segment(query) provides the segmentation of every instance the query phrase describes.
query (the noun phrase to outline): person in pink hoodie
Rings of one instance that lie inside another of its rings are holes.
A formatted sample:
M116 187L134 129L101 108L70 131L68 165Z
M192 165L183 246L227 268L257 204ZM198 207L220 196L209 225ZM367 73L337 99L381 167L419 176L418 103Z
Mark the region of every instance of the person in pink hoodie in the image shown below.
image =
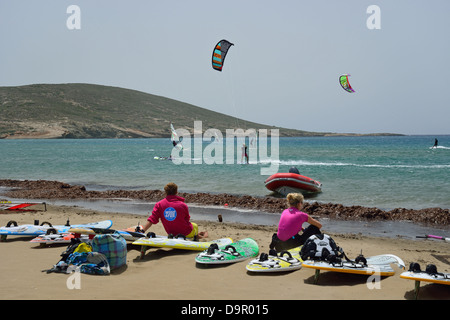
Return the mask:
M282 212L279 223L277 233L274 233L272 237L272 241L269 246L270 249L274 249L278 252L301 246L311 236L315 234L321 234L320 230L322 226L320 222L312 218L306 213L301 211L304 199L303 195L299 193L288 193L287 198L288 208ZM305 222L309 223L309 226L305 229L302 227Z
M156 224L161 221L166 232L175 236L182 234L188 238L195 238L199 239L206 238L209 234L206 232L198 232L198 224L190 222L189 210L184 198L177 195L178 191L178 186L172 182L167 184L164 188L167 197L156 203L152 211L152 214L148 217L147 222L143 227L142 233L144 233L154 224Z

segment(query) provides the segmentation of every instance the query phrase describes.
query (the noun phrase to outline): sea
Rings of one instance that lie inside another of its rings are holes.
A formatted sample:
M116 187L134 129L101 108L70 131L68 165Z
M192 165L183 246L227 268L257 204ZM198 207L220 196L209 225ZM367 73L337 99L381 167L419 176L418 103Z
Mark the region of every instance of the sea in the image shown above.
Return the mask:
M201 138L184 140L182 151L174 148L169 138L139 139L0 139L0 179L37 180L53 180L85 186L87 190L103 190L122 189L127 190L162 189L167 182L176 182L180 192L228 193L238 195L266 196L274 194L265 188L264 180L273 172L288 172L291 167L296 167L300 173L322 183L322 192L306 198L306 201L375 207L385 210L400 208L420 209L435 207L450 209L450 135L358 136L326 137L282 137L275 139L269 135L265 142L244 140L248 148L249 164L242 158L242 138L225 138L221 140ZM277 224L278 215L242 210L198 206L192 210L198 219L216 219L218 213L227 212L231 221L261 224ZM95 202L85 201L76 204L97 209L122 210L148 214L149 209L144 203L100 200ZM179 156L170 160L166 159L170 154ZM345 228L354 229L349 221ZM394 222L393 233L399 227ZM439 142L437 147L433 147L436 138ZM450 233L448 228L443 227L444 232ZM381 232L386 233L384 226Z

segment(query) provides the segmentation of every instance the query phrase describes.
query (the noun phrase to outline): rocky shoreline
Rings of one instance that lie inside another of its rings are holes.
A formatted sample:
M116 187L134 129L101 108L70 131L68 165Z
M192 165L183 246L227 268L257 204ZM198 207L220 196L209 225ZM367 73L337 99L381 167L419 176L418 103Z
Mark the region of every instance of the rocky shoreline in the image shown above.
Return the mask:
M152 202L161 200L165 193L161 190L111 190L103 191L87 190L84 186L67 184L59 181L37 180L6 180L0 180L0 186L8 188L1 196L26 199L107 199L120 198L137 199ZM429 208L417 210L412 209L398 208L389 211L385 211L380 209L360 206L345 206L341 204L307 202L302 210L313 216L345 220L361 220L378 221L383 220L408 221L427 224L446 226L450 225L450 214L449 209L435 208ZM178 193L185 198L187 203L194 203L198 204L224 206L258 210L266 212L281 213L286 204L286 200L269 196L263 197L257 197L245 195L198 193Z

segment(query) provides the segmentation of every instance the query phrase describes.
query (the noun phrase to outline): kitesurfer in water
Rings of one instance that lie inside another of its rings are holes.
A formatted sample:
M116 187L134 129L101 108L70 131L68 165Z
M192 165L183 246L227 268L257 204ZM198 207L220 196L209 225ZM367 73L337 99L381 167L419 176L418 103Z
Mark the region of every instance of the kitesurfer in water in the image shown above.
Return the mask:
M435 142L433 148L437 148L438 144L438 139L435 138Z
M152 214L148 217L147 222L143 227L142 232L144 233L154 224L156 224L161 221L166 232L175 236L180 234L185 236L188 238L200 239L208 237L208 231L199 232L197 224L190 221L189 209L185 202L185 199L177 195L178 191L178 186L172 182L167 184L164 188L167 197L156 203L152 211Z
M243 150L244 155L246 163L247 164L249 163L249 159L247 151L247 147L245 143L244 143L242 148Z

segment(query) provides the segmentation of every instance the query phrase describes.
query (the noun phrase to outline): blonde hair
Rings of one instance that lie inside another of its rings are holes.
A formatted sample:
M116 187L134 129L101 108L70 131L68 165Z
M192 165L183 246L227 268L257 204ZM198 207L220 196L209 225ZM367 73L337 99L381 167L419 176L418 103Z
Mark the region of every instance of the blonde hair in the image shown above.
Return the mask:
M164 187L164 189L167 195L176 195L177 193L178 187L175 183L171 182Z
M287 202L289 207L297 207L299 203L302 204L303 204L304 200L304 198L302 194L300 193L289 193L287 196Z

